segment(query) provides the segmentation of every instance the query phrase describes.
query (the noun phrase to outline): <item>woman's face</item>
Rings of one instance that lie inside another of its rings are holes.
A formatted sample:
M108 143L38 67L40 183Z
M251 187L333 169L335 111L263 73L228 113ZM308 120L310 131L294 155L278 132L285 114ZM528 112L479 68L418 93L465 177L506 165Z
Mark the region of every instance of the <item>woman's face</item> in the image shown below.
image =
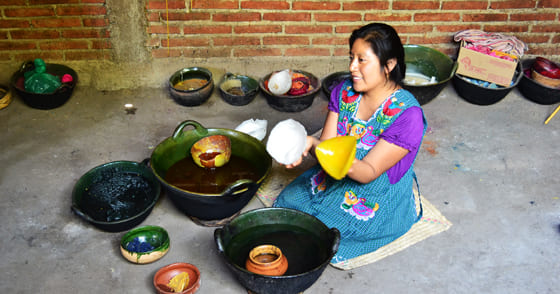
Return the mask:
M349 69L352 75L354 90L361 92L367 92L370 90L376 89L381 86L385 85L386 81L385 66L381 66L378 58L373 51L368 42L360 38L355 40L350 52L350 62Z

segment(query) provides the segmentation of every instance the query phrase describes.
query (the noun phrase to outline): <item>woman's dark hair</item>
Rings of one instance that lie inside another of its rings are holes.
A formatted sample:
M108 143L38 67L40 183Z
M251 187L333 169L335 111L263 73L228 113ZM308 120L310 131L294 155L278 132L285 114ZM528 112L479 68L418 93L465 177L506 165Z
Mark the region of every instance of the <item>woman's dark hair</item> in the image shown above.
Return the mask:
M388 60L395 58L397 62L396 67L389 73L389 79L402 86L406 70L406 65L404 59L404 49L400 38L395 30L392 26L382 23L371 23L353 31L349 39L350 51L356 39L362 39L370 44L373 52L379 59L381 65L386 67Z

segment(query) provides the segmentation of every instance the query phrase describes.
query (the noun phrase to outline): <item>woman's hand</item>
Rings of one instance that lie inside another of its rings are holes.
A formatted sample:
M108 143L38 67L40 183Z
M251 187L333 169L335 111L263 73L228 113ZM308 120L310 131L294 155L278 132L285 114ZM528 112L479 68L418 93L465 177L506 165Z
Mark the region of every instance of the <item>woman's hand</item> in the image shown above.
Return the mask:
M285 165L286 168L293 168L301 164L303 160L304 157L308 156L309 153L312 148L318 144L319 140L316 138L311 136L307 136L306 139L306 145L303 152L301 157L293 163Z

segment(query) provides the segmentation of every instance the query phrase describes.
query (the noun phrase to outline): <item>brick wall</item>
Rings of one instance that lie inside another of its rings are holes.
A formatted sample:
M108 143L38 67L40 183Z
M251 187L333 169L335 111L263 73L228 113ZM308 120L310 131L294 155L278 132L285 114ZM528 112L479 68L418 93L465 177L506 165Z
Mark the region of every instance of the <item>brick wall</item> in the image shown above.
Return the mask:
M218 57L275 56L346 56L348 51L347 39L351 31L361 25L370 22L385 22L394 26L406 44L424 44L452 55L456 54L457 46L452 39L453 34L460 30L472 28L492 32L502 32L514 35L529 44L530 50L527 54L560 57L560 47L556 45L560 42L560 0L440 0L330 1L218 0L167 1L167 11L165 0L150 0L147 5L148 19L149 47L154 58L165 58L169 56L197 57L201 56Z
M318 56L347 56L347 39L352 29L369 22L385 22L394 26L407 44L424 44L455 56L457 44L451 40L456 31L471 28L492 32L502 32L514 35L529 45L528 55L543 55L555 60L560 60L560 0L379 0L361 1L339 0L310 0L306 1L284 0L164 0L134 0L132 5L141 5L145 12L144 26L120 28L120 31L138 30L144 38L141 43L149 56L154 59L163 59L171 57L197 58L220 57L240 58L256 56L284 56L295 57ZM111 13L111 3L130 0L0 0L0 59L14 62L39 57L49 60L114 60L115 43L127 41L111 35L111 28L119 25L119 21L109 21Z
M111 46L110 39L110 34L108 30L107 9L105 5L105 0L0 0L0 59L4 60L19 61L40 57L46 60L82 60L109 59Z

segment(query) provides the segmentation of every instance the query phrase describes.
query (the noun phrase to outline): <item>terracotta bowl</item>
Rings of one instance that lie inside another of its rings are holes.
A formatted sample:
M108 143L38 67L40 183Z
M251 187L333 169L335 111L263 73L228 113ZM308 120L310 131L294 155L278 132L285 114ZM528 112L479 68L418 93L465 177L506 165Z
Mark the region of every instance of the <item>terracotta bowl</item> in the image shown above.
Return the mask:
M199 269L195 266L188 263L176 263L170 264L159 269L155 274L153 280L153 284L158 294L174 294L178 293L185 294L191 294L197 292L200 287L201 279L201 275ZM175 292L167 286L172 278L184 272L188 273L189 278L189 282L182 292Z
M550 60L547 59L542 57L537 57L532 67L532 69L538 73L539 74L552 79L560 79L560 66Z
M199 106L208 100L212 93L214 86L213 77L211 71L205 68L199 67L188 67L180 70L174 73L170 78L168 82L169 93L176 103L185 106Z
M276 95L269 91L265 84L270 78L273 73L268 74L260 80L259 85L262 92L263 92L268 104L274 109L284 112L299 112L305 110L311 106L316 95L321 88L321 81L314 75L308 72L297 70L292 70L293 72L300 73L306 76L310 79L310 85L312 89L301 95Z
M150 263L160 259L169 251L170 241L167 231L159 226L143 226L130 231L123 236L120 243L120 249L124 258L133 263L142 264Z

